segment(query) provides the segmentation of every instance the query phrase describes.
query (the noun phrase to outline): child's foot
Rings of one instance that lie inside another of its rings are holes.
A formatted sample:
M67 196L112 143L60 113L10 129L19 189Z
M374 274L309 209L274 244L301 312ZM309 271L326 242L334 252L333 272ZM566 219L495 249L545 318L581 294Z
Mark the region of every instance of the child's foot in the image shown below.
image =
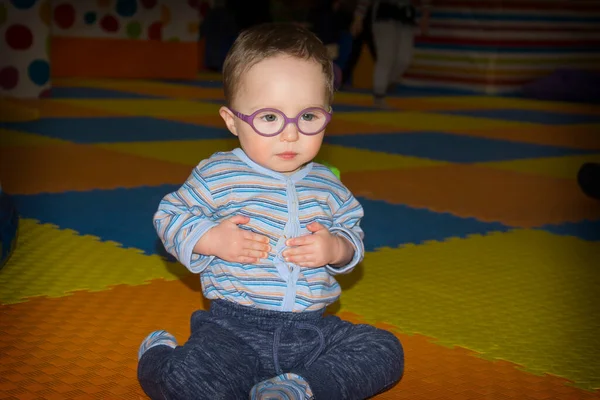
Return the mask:
M301 376L290 373L286 373L264 381L257 384L250 390L250 400L311 400L313 397L312 391L309 385Z
M177 347L177 342L175 337L169 333L163 330L159 330L153 332L146 337L142 342L139 349L138 354L138 360L141 359L142 355L149 349L155 346L161 345L165 345L173 348Z

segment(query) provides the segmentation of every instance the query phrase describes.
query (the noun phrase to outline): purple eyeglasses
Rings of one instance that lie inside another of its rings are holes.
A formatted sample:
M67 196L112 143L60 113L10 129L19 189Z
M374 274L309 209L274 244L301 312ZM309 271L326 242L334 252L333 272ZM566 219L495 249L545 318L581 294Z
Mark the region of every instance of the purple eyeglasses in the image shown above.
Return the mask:
M264 137L271 137L276 136L282 132L289 123L293 123L297 126L298 131L305 135L315 135L324 130L331 119L332 115L331 111L327 111L319 107L311 107L303 110L295 117L291 118L287 117L282 111L276 109L270 108L259 109L250 115L246 115L232 109L229 110L236 116L251 126L255 132Z

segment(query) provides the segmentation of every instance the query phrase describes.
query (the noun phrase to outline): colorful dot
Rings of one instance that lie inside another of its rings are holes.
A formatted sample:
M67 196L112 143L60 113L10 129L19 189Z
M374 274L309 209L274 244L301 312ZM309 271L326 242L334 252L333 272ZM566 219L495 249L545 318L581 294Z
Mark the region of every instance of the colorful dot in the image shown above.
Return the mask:
M159 22L155 22L149 26L148 31L148 38L151 40L161 40L162 38L162 24Z
M76 13L72 4L63 3L54 8L54 21L59 27L63 29L67 29L71 27L75 23Z
M171 19L171 12L169 8L165 5L161 5L161 22L163 26L165 26L169 24Z
M42 21L46 26L50 26L51 25L52 15L52 7L50 1L51 0L45 0L41 5L39 9L39 14L40 18Z
M38 59L33 61L32 61L28 67L28 74L31 81L37 85L41 86L45 84L49 81L50 77L50 66L48 62L44 60Z
M6 23L7 17L7 10L5 4L1 3L0 4L0 25L4 24L5 21Z
M114 16L110 15L106 15L101 19L100 24L100 25L105 31L110 32L117 32L119 29L119 23L117 19Z
M91 12L91 11L84 14L84 21L87 25L91 25L95 23L97 18L97 16L95 12Z
M37 0L11 0L12 5L16 8L19 9L28 9L32 7L35 4Z
M128 37L132 39L136 39L139 38L142 32L142 27L140 23L136 21L129 22L126 28Z
M16 24L11 26L6 30L5 35L5 40L9 47L15 50L25 50L29 48L33 43L33 35L31 31L27 26Z
M17 86L19 79L19 72L15 67L9 66L10 67L5 67L0 70L0 87L6 90L10 90Z
M154 8L157 4L157 0L140 0L140 2L144 8L149 9L150 9Z
M117 14L123 17L130 17L134 15L136 13L137 9L137 4L136 0L117 0L116 6L116 10Z

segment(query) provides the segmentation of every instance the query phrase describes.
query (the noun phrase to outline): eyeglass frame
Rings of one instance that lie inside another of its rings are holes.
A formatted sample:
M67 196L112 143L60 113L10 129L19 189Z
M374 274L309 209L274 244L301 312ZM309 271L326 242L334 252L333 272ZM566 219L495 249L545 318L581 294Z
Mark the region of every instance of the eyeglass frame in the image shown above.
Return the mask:
M320 107L309 107L299 112L296 117L289 118L283 111L273 108L263 108L256 111L249 115L244 114L230 108L228 109L237 117L252 127L253 130L259 135L265 137L275 137L282 133L290 123L294 123L299 132L307 136L313 136L318 134L324 130L331 121L333 112L332 107L329 112ZM254 125L253 121L257 114L268 111L275 112L283 116L284 122L281 127L276 133L270 134L265 134L258 131ZM313 133L305 133L300 127L298 122L301 115L305 114L306 112L312 110L317 110L323 112L325 115L326 120L321 130Z

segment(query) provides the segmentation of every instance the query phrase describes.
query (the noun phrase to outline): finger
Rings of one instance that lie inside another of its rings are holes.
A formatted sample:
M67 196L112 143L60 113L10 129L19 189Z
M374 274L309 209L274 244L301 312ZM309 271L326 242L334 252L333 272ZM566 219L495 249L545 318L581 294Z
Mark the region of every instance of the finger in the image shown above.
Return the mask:
M242 248L245 250L250 250L262 252L266 252L270 251L270 246L266 244L250 240L244 240L242 244Z
M237 225L242 224L247 224L250 220L250 218L246 216L239 215L235 215L235 216L228 218L226 221L230 222Z
M268 253L264 251L251 249L244 249L242 252L242 256L247 257L253 258L264 259L268 257Z
M312 247L306 246L300 246L291 248L285 250L282 254L284 257L292 257L308 255L314 254L314 250Z
M285 258L286 261L298 264L300 263L315 262L314 255L309 253L305 253L303 254L298 254L286 257Z
M270 239L266 236L255 233L250 231L244 230L244 234L243 235L244 239L250 240L262 243L269 243Z
M309 224L308 223L307 228L309 231L314 233L319 231L322 230L326 229L324 226L317 222L313 222Z
M310 235L306 235L290 239L286 241L286 245L289 246L295 246L293 247L301 246L305 246L314 243L315 239L315 237L309 234Z

